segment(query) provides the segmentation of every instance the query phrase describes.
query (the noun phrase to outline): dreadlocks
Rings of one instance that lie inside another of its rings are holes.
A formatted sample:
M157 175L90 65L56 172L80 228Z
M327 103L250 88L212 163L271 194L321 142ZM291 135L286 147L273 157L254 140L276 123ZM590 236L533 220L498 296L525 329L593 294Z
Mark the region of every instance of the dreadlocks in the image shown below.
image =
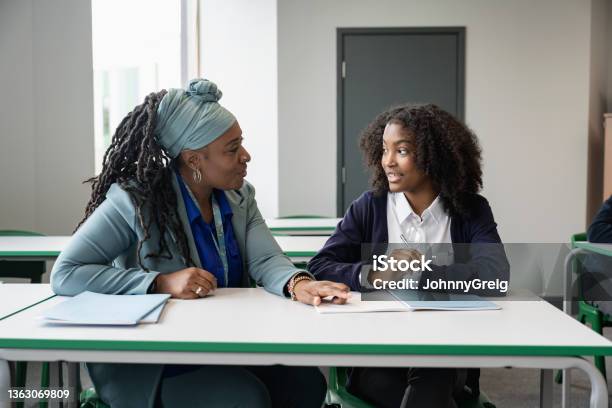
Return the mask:
M150 238L152 224L159 229L158 251L147 254L144 258L153 257L172 259L166 240L166 231L171 231L176 238L182 255L189 264L193 265L183 227L177 215L177 198L172 186L173 164L166 153L154 138L155 122L158 105L166 93L166 90L147 95L143 104L139 105L121 121L104 156L101 174L84 181L92 184L92 194L85 211L85 216L78 225L77 230L105 199L108 190L112 184L116 183L129 194L134 205L140 226L145 234L139 241L137 249L139 266L147 271L149 270L143 266L140 252L144 241Z

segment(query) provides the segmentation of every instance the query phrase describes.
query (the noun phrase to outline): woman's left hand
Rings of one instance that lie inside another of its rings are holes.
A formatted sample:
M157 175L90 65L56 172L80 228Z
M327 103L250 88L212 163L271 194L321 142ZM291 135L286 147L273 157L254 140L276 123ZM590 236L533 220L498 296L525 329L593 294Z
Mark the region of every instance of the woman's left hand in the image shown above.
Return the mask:
M303 303L311 305L318 305L321 303L321 299L329 296L333 296L332 303L337 304L345 304L350 296L350 288L345 284L328 281L300 280L302 281L297 282L293 290L294 293L297 300Z

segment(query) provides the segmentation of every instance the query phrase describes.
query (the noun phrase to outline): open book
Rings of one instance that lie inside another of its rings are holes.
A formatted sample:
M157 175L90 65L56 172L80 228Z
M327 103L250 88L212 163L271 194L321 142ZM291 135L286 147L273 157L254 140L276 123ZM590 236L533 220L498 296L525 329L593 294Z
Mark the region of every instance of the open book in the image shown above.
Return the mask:
M485 310L493 310L502 309L499 305L471 294L450 294L409 290L389 290L385 291L379 291L374 295L368 294L366 300L362 300L362 294L358 292L351 292L351 297L345 305L336 305L326 301L315 308L320 313L324 314L339 313L397 312L428 310L464 311Z

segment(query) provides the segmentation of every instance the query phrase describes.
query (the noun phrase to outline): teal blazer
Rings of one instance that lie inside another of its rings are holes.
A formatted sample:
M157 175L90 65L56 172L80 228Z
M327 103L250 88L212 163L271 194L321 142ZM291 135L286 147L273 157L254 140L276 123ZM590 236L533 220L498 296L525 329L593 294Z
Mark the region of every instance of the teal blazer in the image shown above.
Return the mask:
M144 257L151 251L157 252L160 231L152 225L150 238L143 243L141 252L142 262L151 272L147 272L138 266L137 241L145 235L137 218L135 208L129 195L118 184L113 184L106 195L106 199L76 232L55 263L51 275L51 284L55 294L72 296L87 290L94 292L112 294L145 294L149 286L158 274L170 273L186 268L188 263L181 257L175 237L166 232L172 259ZM232 224L243 262L243 287L250 286L249 277L270 292L282 296L286 284L292 276L299 271L283 253L270 232L257 207L254 188L246 180L240 189L225 192L233 212ZM88 369L97 391L104 401L113 407L133 407L135 403L153 407L164 365L154 364L116 364L88 363ZM173 176L173 186L177 197L178 215L185 229L191 256L197 267L201 265L177 181Z

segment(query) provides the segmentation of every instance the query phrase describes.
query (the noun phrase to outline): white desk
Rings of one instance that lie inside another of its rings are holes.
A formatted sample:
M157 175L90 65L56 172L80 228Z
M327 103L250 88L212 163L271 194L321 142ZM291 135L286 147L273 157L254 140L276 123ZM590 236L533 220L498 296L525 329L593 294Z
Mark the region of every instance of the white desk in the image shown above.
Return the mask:
M50 298L55 295L48 284L0 284L0 320L1 320L26 308Z
M266 223L272 232L276 233L299 236L310 235L330 236L341 219L342 218L287 218L283 219L266 219Z
M69 241L70 236L30 236L8 237L0 236L0 259L23 260L36 260L40 259L45 260L56 258ZM320 248L324 245L328 237L324 236L274 236L284 253L291 258L293 262L306 262L315 255Z
M318 314L312 307L271 295L262 289L220 289L213 297L190 301L173 300L166 306L159 324L134 327L64 327L47 325L36 319L44 310L64 299L54 298L0 321L0 360L49 361L57 360L126 363L223 364L257 365L278 364L320 366L518 367L552 369L579 368L587 373L592 386L591 407L608 407L607 387L602 376L591 363L579 356L612 355L612 343L544 301L501 301L502 310L471 312L406 312L367 314ZM546 377L544 401L551 402L552 374ZM0 363L0 390L8 385L8 374ZM206 324L194 324L193 316L206 316Z

